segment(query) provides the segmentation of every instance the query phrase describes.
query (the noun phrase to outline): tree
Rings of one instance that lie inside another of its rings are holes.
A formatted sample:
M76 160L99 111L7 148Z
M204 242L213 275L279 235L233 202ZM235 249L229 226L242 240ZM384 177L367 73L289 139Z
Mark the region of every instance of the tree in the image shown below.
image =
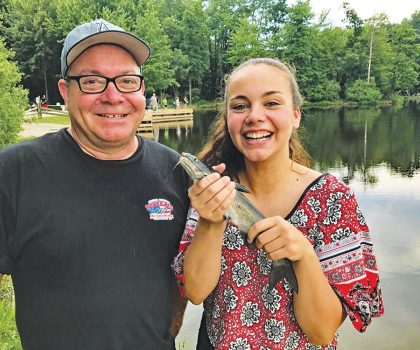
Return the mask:
M24 111L27 106L27 91L22 88L19 84L21 80L21 75L18 70L16 63L12 62L13 53L5 48L3 41L0 41L0 148L16 141L19 133L21 129L21 125L23 118Z
M59 72L61 47L59 43L61 36L57 31L55 26L56 20L56 8L54 0L24 1L26 0L11 0L7 22L6 34L11 47L16 54L16 59L23 74L25 86L31 90L33 96L46 94L47 100L57 99L58 91L56 86L57 74Z
M149 61L144 67L145 80L148 85L148 89L155 91L163 90L170 86L176 84L174 67L171 65L173 53L170 47L168 37L164 31L158 16L158 7L154 0L144 0L139 7L137 17L135 21L135 27L133 33L144 39L151 46L151 55Z
M182 40L180 44L180 47L185 56L188 57L188 65L186 73L186 77L188 82L189 99L192 103L192 90L193 86L197 86L198 89L201 89L201 82L205 73L209 68L209 33L207 27L207 19L202 6L201 1L196 0L192 1L186 1L181 22L182 34Z
M213 0L209 2L206 12L209 19L208 24L210 32L210 43L209 47L210 57L210 65L209 80L211 84L209 89L213 98L219 95L222 89L224 75L232 69L232 65L227 61L227 51L229 48L229 41L237 26L238 19L249 15L249 10L245 0Z
M227 61L233 65L237 65L246 60L250 58L263 56L267 55L260 37L261 35L258 27L254 24L249 22L247 18L243 17L237 28L231 37L229 41L229 48L227 51Z
M293 6L288 8L287 21L271 39L270 46L277 56L296 68L296 76L303 95L310 99L312 95L311 90L323 76L322 72L317 61L317 53L316 40L317 26L311 24L314 16L311 10L310 1L297 1Z
M409 21L403 20L401 24L395 24L390 29L390 35L393 54L392 55L392 75L391 79L392 83L392 90L398 92L415 94L415 88L419 83L420 44L416 30Z

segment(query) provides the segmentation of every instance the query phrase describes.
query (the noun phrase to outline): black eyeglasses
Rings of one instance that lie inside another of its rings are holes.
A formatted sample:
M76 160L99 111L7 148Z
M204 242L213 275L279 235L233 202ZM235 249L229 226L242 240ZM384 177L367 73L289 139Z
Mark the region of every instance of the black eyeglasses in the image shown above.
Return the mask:
M140 90L142 85L143 77L142 75L134 74L128 74L126 75L121 75L111 78L103 76L97 75L65 76L64 80L74 80L78 82L79 87L80 91L89 94L94 94L101 93L105 91L107 87L109 82L113 82L119 92L126 93L135 92Z

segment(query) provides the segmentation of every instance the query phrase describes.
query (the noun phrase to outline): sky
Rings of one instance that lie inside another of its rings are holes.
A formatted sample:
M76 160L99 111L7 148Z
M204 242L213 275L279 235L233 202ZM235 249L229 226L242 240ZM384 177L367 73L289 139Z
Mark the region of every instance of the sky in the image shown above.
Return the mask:
M412 13L420 9L420 1L416 0L346 0L357 13L363 20L373 16L376 13L386 12L391 23L400 23L405 18L410 18ZM310 0L313 11L316 15L320 14L322 10L331 9L328 18L334 26L341 26L343 25L341 21L344 17L344 10L341 8L342 0ZM293 0L288 2L293 4Z

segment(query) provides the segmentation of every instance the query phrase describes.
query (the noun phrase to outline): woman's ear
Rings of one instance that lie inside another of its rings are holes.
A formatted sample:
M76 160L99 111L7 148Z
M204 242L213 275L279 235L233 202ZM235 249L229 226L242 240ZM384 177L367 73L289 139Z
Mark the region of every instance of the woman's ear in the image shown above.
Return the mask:
M297 107L294 111L294 117L293 126L296 130L300 125L301 117L301 111L299 107Z

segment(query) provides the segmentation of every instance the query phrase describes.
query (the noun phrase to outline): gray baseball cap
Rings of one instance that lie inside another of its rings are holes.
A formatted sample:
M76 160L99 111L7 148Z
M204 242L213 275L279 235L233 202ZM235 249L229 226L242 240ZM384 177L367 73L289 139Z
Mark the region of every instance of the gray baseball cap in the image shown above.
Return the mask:
M90 47L99 44L114 44L121 47L130 53L140 67L146 62L150 55L150 48L143 40L117 26L102 19L98 19L87 23L81 24L68 33L64 43L61 55L61 72L63 77L66 75L70 65L78 58L80 54Z

